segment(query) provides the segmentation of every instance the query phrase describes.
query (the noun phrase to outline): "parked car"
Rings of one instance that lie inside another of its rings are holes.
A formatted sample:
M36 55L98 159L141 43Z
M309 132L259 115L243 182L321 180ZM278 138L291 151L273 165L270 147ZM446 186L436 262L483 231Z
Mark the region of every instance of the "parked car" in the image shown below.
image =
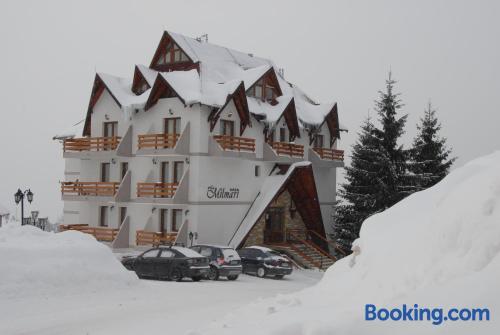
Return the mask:
M211 280L217 280L220 276L225 277L229 280L236 280L242 272L241 260L237 252L232 248L225 246L203 245L197 245L190 248L203 256L208 258L209 260L210 269L207 278Z
M292 272L292 266L291 262L276 251L265 247L253 246L238 250L239 255L240 255L243 267L243 273L247 273L254 274L261 278L268 276L273 276L278 279L282 279L286 275L290 275Z
M208 274L210 269L208 258L204 257L193 250L183 247L173 246L171 247L157 247L150 249L135 257L131 256L127 256L122 259L122 263L128 270L135 271L140 278L152 278L179 281L186 277L190 277L194 281L198 281Z

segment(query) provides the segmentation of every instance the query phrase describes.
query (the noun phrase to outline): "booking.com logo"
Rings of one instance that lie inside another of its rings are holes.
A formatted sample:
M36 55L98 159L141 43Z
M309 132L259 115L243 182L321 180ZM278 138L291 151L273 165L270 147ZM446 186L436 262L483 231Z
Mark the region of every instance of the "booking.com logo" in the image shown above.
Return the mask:
M488 308L452 308L448 309L438 308L423 308L418 306L418 304L414 304L413 307L408 307L405 303L399 308L383 308L377 309L377 306L370 304L365 304L365 321L375 321L373 320L385 321L389 320L394 321L432 321L432 325L439 325L446 321L490 321L490 312Z

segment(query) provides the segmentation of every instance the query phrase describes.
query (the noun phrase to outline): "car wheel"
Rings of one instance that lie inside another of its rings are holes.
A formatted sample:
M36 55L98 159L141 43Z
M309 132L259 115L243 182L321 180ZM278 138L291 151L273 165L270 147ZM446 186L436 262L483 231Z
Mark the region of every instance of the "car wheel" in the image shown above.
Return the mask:
M260 266L257 270L257 277L262 278L266 276L266 272L265 268L261 267Z
M200 276L194 276L190 278L195 282L197 282L201 280L203 278Z
M230 275L226 277L228 278L227 279L231 281L237 280L238 276L239 275Z
M173 269L170 275L170 279L174 281L181 281L182 279L182 275L180 269L176 268L174 269Z
M275 278L278 279L283 279L284 275L276 275Z
M213 266L211 266L209 272L207 276L209 280L218 280L219 276L219 272L218 269Z

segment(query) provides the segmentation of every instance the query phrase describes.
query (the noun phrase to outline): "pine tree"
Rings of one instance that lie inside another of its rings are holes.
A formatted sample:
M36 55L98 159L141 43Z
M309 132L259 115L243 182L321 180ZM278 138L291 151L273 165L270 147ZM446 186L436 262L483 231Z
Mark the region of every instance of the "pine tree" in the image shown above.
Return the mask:
M379 91L380 97L375 106L378 115L381 128L374 128L374 134L379 142L379 158L380 168L377 176L381 187L377 196L378 201L374 209L374 213L390 207L408 195L415 191L413 186L414 182L407 168L407 161L409 157L408 151L404 150L402 145L398 144L398 140L404 133L404 128L407 118L407 114L398 118L398 112L403 106L399 97L400 93L394 93L393 90L395 82L392 77L390 72L386 83L386 92Z
M448 173L451 166L457 158L450 158L451 151L446 144L446 138L440 138L439 133L441 126L436 116L436 112L432 107L430 101L427 108L424 112L424 117L420 119L420 124L417 125L418 133L414 139L412 148L410 150L410 155L411 159L409 169L415 176L415 185L418 190L422 190L430 187L434 185L444 178Z
M350 252L352 242L359 236L359 231L361 224L367 217L376 212L377 204L381 199L378 199L381 187L378 177L378 173L380 168L379 141L374 135L374 126L368 117L361 127L358 140L353 146L351 166L345 167L345 173L346 183L342 184L339 190L339 194L343 201L336 204L336 212L334 217L332 238L342 250L346 253Z

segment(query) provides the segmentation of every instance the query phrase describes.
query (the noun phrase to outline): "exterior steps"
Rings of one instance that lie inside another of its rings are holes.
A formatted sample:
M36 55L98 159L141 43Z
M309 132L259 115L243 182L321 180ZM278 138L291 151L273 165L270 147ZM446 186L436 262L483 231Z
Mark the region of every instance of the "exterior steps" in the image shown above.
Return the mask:
M329 257L323 254L314 247L308 243L296 242L290 242L286 243L273 245L267 245L271 248L282 252L288 256L296 262L304 267L304 268L325 270L332 265L335 261L334 257Z

